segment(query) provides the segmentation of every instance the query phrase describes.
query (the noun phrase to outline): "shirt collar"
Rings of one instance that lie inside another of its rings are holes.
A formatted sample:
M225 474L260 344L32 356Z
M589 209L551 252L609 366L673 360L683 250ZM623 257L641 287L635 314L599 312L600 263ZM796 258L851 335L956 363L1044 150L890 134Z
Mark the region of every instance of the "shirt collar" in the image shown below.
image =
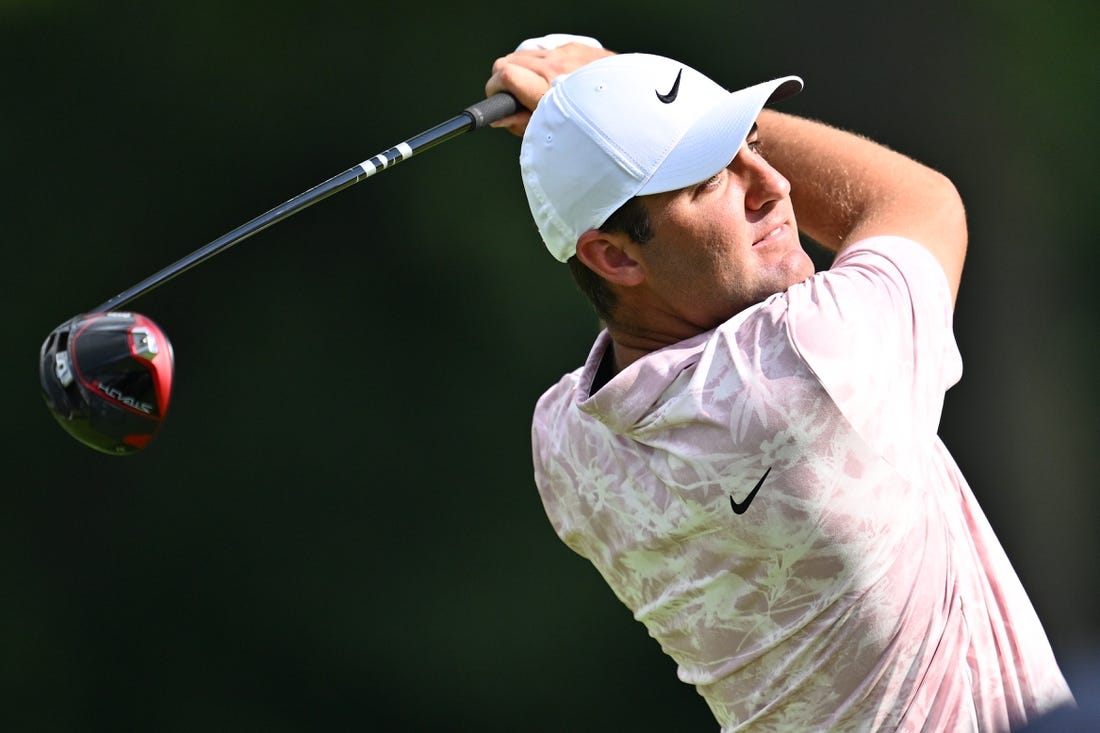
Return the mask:
M599 334L580 372L575 399L577 406L581 411L594 417L617 433L625 433L640 421L658 400L672 382L686 369L697 363L704 346L715 331L708 331L649 353L635 361L616 375L593 395L589 393L603 357L612 346L611 335L605 330Z

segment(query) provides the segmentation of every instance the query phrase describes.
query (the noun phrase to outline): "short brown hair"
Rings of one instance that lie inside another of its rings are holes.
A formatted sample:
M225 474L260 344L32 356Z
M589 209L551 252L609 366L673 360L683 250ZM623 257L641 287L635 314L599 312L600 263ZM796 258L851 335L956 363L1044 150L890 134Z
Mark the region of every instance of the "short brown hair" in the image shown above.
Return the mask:
M613 213L608 218L598 229L606 233L624 233L633 241L643 245L653 237L651 222L647 208L640 198L636 196L628 200ZM591 303L599 317L605 321L611 321L616 299L607 281L590 269L574 254L567 262L572 276L578 287Z

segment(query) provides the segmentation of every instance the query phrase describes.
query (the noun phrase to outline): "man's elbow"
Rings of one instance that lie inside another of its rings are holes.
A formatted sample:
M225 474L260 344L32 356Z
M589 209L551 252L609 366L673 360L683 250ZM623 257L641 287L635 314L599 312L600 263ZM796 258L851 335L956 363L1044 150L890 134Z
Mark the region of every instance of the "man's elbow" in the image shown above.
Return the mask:
M935 231L935 235L930 237L928 244L944 269L951 291L953 300L957 294L968 244L968 232L965 206L958 190L951 180L939 172L933 172L927 194L930 198L928 211L930 227Z
M938 195L941 201L940 208L945 237L955 243L961 254L965 254L968 237L965 206L960 193L952 181L942 174L936 173L939 180L938 187Z

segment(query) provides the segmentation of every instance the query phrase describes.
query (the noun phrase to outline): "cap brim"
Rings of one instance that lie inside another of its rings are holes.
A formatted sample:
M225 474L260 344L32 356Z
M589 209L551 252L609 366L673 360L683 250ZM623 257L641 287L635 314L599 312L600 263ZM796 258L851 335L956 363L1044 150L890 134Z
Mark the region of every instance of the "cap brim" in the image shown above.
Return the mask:
M687 131L650 178L639 188L638 195L647 195L675 190L696 184L713 176L732 161L746 138L761 111L767 104L784 100L798 93L803 88L802 80L796 76L787 76L733 92L700 117Z

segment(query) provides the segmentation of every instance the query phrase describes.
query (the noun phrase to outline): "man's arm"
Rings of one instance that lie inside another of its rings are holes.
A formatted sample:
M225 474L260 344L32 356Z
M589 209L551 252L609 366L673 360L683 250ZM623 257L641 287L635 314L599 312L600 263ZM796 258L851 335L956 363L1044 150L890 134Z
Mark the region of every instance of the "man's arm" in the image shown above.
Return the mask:
M875 235L905 236L921 244L935 256L946 274L953 302L958 290L967 244L967 231L964 208L955 187L946 177L931 169L867 139L815 122L765 109L757 120L765 158L791 182L791 195L800 230L827 248L836 252L857 241Z

